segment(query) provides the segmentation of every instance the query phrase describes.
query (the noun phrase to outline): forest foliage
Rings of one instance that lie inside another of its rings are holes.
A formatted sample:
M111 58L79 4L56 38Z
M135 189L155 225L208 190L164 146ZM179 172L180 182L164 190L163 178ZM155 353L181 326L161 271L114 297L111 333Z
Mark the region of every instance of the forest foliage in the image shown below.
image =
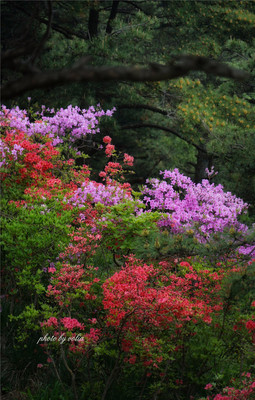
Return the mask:
M124 80L93 82L71 81L66 85L38 88L7 100L0 110L1 129L0 150L1 183L2 363L2 393L5 399L101 400L128 399L152 400L249 400L255 396L254 367L255 322L254 229L255 180L254 139L254 34L255 14L254 3L249 1L197 1L187 2L165 1L50 1L2 1L3 25L2 29L3 87L35 79L38 75L58 71L80 72L84 69L122 67L145 68L158 73L180 57L202 57L248 73L249 79L238 81L197 69L175 79L143 82Z

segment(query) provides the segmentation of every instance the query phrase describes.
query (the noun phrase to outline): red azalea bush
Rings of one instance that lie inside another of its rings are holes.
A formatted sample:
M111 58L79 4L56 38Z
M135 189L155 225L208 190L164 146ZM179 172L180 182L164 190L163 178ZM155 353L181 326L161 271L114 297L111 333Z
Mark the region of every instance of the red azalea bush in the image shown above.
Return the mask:
M241 374L241 378L239 383L239 387L237 388L233 386L229 386L224 388L221 394L212 395L208 395L205 399L206 400L250 400L254 398L255 396L255 381L252 376L251 373L245 373L245 372ZM210 391L214 389L213 385L209 383L205 386L205 390ZM233 379L231 383L236 385L235 379ZM202 400L204 399L199 399Z
M45 143L40 144L36 143L23 132L16 130L13 131L7 131L5 136L1 139L1 143L4 149L4 153L2 153L2 167L1 178L5 186L11 190L14 183L18 184L22 187L30 185L38 185L38 180L53 178L52 172L54 159L61 154L52 145L52 141L46 138L45 139Z
M194 324L204 322L209 325L212 321L211 315L217 313L223 309L219 293L222 276L218 273L211 273L207 271L198 272L187 262L172 265L168 262L161 262L157 265L148 265L130 255L122 269L106 280L103 286L103 305L106 312L106 325L113 328L121 333L122 350L129 356L125 359L132 364L139 359L147 366L152 365L157 368L159 363L169 356L169 352L178 350L179 336L181 330ZM171 344L168 353L162 350L169 340ZM153 343L155 360L147 347ZM138 350L140 345L143 349L142 353Z

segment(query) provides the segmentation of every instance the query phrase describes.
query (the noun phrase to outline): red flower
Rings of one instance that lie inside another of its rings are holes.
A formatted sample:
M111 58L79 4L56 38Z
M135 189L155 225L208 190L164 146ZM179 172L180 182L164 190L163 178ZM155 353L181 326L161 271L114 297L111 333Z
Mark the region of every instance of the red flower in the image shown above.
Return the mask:
M249 320L246 322L246 327L249 332L253 332L251 331L255 330L255 321Z
M115 146L110 144L107 144L105 152L108 158L109 157L110 157L114 151L115 150Z
M110 144L112 139L111 138L110 136L106 136L103 138L103 142L107 144Z
M214 386L210 383L208 383L205 387L204 389L207 390L209 390Z

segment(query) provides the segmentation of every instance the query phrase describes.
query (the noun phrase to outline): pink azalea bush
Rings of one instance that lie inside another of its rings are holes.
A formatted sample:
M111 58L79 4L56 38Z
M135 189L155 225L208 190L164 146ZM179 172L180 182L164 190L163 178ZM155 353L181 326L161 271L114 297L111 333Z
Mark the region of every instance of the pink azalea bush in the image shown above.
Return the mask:
M0 111L0 119L8 119L10 127L18 129L26 133L27 136L32 136L37 135L44 136L48 135L52 140L53 146L57 146L63 142L65 137L68 137L71 143L73 143L80 139L86 138L87 135L94 135L100 132L99 125L98 127L99 121L102 116L112 116L115 110L115 108L105 111L101 109L99 104L96 108L92 106L87 109L81 109L77 106L74 107L71 105L64 109L62 108L56 111L54 109L47 109L43 105L41 113L37 112L36 116L36 120L32 121L27 110L23 110L18 107L10 109L3 105ZM49 114L48 116L44 114Z
M163 180L155 179L149 179L143 190L143 200L147 207L147 211L151 212L155 210L162 211L164 215L158 224L162 228L167 229L175 234L187 232L195 234L199 241L203 243L210 240L210 235L217 232L223 232L227 230L232 233L236 232L245 236L248 232L248 227L238 221L238 217L242 214L247 213L248 205L241 199L229 192L225 192L222 185L216 185L205 178L201 183L196 184L188 177L180 173L177 168L172 171L166 171L160 173L163 175ZM255 253L255 244L247 246L240 246L240 253L254 257Z
M101 203L109 206L117 204L121 202L126 199L130 199L130 195L123 188L117 187L113 185L109 185L105 186L104 184L95 182L89 182L88 184L84 183L81 188L80 187L68 201L75 206L83 207L88 201L94 204Z
M210 233L219 231L221 232L226 228L234 227L238 230L244 230L248 229L244 225L239 223L237 219L239 215L247 210L248 204L243 202L243 200L228 192L224 192L222 184L216 186L205 179L200 183L196 184L189 178L180 173L177 168L172 171L166 171L160 173L163 175L163 180L155 179L148 180L143 190L144 201L149 210L160 210L167 215L159 222L160 226L169 227L175 232L182 232L188 229L196 229L202 235L209 237Z

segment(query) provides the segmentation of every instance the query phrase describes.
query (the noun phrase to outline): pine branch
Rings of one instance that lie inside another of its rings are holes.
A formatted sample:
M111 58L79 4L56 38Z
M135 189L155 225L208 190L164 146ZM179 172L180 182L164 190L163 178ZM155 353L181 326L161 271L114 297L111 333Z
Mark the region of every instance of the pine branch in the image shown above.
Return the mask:
M7 83L2 88L2 99L4 100L12 98L34 89L44 88L67 84L73 82L93 82L116 81L123 81L142 82L168 80L175 79L186 75L192 71L202 71L208 74L213 74L218 76L240 80L248 79L249 75L247 72L235 69L225 64L219 63L204 57L188 55L184 55L179 57L174 58L169 64L163 65L158 64L157 68L150 66L146 68L134 66L106 66L100 67L83 65L79 67L72 67L68 69L38 72Z
M148 110L154 112L159 113L166 116L169 114L168 111L164 110L161 109L156 107L145 104L129 104L123 103L125 104L120 104L116 106L118 110L121 109L141 109Z
M160 130L171 133L175 136L179 138L189 144L193 146L198 150L206 154L207 154L207 151L198 145L194 143L190 140L181 135L181 134L170 128L164 127L166 126L161 126L156 124L148 123L137 123L139 124L134 124L122 126L121 128L122 130L131 129L150 128Z

